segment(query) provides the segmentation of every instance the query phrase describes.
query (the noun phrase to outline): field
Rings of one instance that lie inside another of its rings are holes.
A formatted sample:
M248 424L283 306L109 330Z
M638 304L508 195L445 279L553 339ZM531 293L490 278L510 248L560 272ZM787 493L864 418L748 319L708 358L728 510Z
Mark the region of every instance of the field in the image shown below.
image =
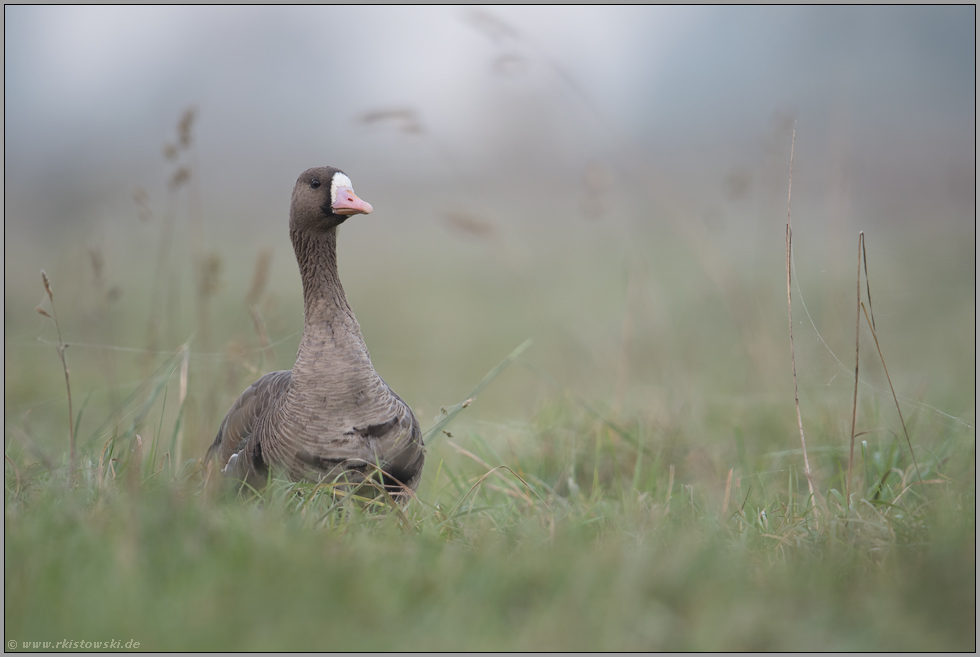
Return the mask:
M975 446L975 229L868 231L867 273L881 358L867 319L855 316L857 234L833 236L794 214L794 339L800 410L813 488L808 486L797 416L787 317L784 215L765 218L748 237L686 215L683 203L660 188L660 204L622 221L572 212L529 227L452 212L417 220L418 229L392 228L382 212L340 229L340 271L378 372L413 406L427 434L427 463L417 498L403 507L376 500L333 496L327 488L275 479L260 496L243 500L207 485L202 458L228 405L261 373L291 367L302 324L302 295L282 215L264 237L215 232L232 220L195 215L193 196L215 194L191 178L173 183L164 213L136 202L130 219L100 238L78 229L5 252L5 640L12 653L62 641L139 643L139 650L773 650L973 651L976 647ZM860 325L860 376L855 408L854 321ZM899 398L899 418L881 359ZM854 461L848 454L856 411Z

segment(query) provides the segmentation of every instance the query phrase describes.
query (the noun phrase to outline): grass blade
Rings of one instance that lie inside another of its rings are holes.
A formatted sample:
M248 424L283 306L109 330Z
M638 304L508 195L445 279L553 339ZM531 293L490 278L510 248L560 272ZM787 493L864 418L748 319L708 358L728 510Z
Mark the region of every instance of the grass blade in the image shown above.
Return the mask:
M441 435L441 431L461 411L472 403L477 395L481 392L515 360L533 341L529 338L515 349L486 375L470 393L464 401L454 405L447 410L445 416L438 420L436 424L423 433L423 442L427 445Z

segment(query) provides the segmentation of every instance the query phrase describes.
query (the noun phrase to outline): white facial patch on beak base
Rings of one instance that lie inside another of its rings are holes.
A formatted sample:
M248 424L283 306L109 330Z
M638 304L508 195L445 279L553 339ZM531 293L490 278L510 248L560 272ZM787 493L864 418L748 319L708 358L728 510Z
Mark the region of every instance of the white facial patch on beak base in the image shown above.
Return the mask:
M373 210L371 204L359 198L353 191L350 179L341 172L335 173L331 182L331 206L334 214L349 216L357 214L370 214Z
M352 183L349 177L342 173L338 172L334 174L331 184L331 203L332 205L336 204L337 198L337 192L338 188L347 188L352 190Z

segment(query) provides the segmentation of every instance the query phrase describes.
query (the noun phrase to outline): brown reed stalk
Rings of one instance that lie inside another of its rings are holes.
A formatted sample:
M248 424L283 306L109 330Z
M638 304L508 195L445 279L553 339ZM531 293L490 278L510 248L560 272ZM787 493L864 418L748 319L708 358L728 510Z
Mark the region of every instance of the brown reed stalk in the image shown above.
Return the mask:
M864 268L868 306L870 313L870 321L873 334L875 330L875 327L870 289L870 281L868 275L868 271L866 249L866 240L861 240L861 245Z
M58 344L57 351L62 364L65 377L68 401L69 450L69 483L74 482L76 455L73 408L69 375L65 352L68 346L62 339L60 328L53 299L53 293L46 273L42 268L41 276L52 310L52 314L48 314L40 305L36 309L38 313L50 318L54 321L58 338Z
M892 393L907 442L919 482L922 483L921 473L920 473L903 416L901 412L899 402L887 369L873 323L873 315L869 316L868 309L865 309L863 303L861 306L872 333L876 346L880 358ZM867 277L866 260L865 261L865 277L867 282ZM869 292L869 308L871 303L870 300L870 289Z
M799 399L797 375L795 361L795 348L793 332L791 265L792 251L791 208L792 173L795 147L795 138L796 126L795 121L792 138L788 193L788 203L786 233L786 265L789 335L791 352L791 360L794 388L794 397L804 461L804 468L811 500L816 501L811 471L809 465Z
M864 232L860 231L859 236L856 290L857 294L856 303L856 329L855 379L853 399L852 421L848 467L847 473L845 503L848 509L850 508L850 493L852 480L854 453L854 447L856 427L856 418L859 376L859 352L860 334L861 292L860 285L862 256L864 245Z

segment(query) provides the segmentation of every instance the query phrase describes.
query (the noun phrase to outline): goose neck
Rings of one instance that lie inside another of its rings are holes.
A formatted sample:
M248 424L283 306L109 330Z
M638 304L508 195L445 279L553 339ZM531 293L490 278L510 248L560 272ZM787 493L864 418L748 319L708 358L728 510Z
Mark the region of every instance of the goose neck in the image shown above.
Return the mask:
M304 306L307 325L329 318L336 313L351 314L338 273L336 246L336 229L332 228L324 232L301 231L291 231L291 238L299 267L304 291Z
M370 362L360 329L346 298L338 273L336 250L336 228L321 232L292 231L291 236L299 265L304 291L304 330L294 371L294 378L304 378L307 374L320 380L331 373L322 370L328 362L356 362L361 367L370 367Z

